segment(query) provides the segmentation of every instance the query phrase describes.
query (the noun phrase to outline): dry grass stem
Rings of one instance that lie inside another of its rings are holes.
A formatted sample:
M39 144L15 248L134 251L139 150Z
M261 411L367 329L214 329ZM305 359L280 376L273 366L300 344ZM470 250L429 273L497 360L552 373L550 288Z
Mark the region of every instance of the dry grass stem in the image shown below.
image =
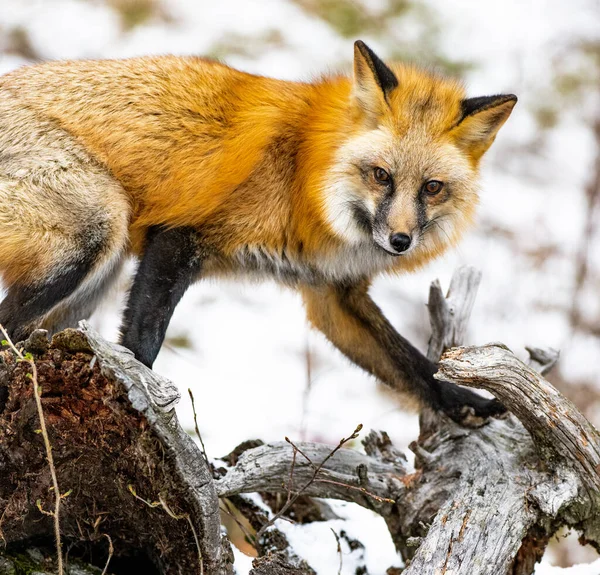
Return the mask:
M60 529L60 506L62 497L59 489L55 465L53 460L52 449L47 431L41 400L40 389L38 386L37 373L35 362L30 354L23 355L16 347L8 335L4 327L0 323L0 329L5 339L6 344L10 347L17 356L20 361L29 363L32 372L28 376L32 379L33 391L40 423L40 427L45 447L47 459L51 475L55 499L54 512L44 512L53 516L56 548L57 552L57 569L58 575L63 575L64 571L63 567L62 548ZM40 501L38 508L43 512Z
M197 415L195 407L195 402L193 394L190 388L188 388L188 391L191 401L193 412L195 431L198 438L202 447L202 452L207 465L210 470L210 465L208 459L202 437L200 433L197 421Z
M199 569L199 574L204 575L204 564L200 544L196 530L189 514L177 514L172 511L168 505L162 494L159 494L159 501L155 501L151 502L137 495L136 491L133 485L128 485L128 489L133 496L151 508L161 507L172 519L179 520L186 519L190 526L194 539L198 553Z

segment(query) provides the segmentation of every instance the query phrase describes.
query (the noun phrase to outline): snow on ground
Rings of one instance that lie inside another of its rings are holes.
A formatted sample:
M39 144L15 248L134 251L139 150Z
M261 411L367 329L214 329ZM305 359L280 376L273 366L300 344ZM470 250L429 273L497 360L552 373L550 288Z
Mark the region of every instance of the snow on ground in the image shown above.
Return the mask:
M389 532L380 517L373 512L355 505L337 501L328 501L334 511L341 519L302 525L294 525L287 522L278 522L277 526L286 536L292 547L301 558L307 560L319 574L355 575L357 567L364 563L368 565L369 573L384 574L390 566L402 566L392 546L381 544L389 539ZM350 548L349 541L359 540L365 548ZM338 538L340 542L340 550L338 550Z
M545 564L538 565L535 570L535 575L600 575L600 558L591 564L581 564L575 565L569 568L561 568L555 567Z
M444 25L440 42L447 57L477 61L479 65L466 76L470 95L515 91L521 100L484 164L479 227L470 233L458 249L415 275L380 279L373 288L374 297L400 331L424 349L428 322L424 306L430 281L438 276L446 287L457 264L472 264L483 270L483 280L471 323L470 343L501 340L523 357L525 344L560 348L565 378L593 378L600 351L599 338L571 333L563 308L569 305L573 287L573 259L586 215L582 189L591 163L589 131L575 120L556 129L541 159L511 155L511 146L529 141L536 129L527 106L540 97L539 87L549 83L549 53L575 35L597 34L598 20L593 1L517 0L471 2L432 0L430 4ZM386 429L399 447L405 448L418 432L416 417L405 412L380 386L345 360L318 335L308 330L298 295L270 284L203 283L191 288L176 311L168 335L169 339L184 337L192 343L190 349L165 345L154 368L177 383L183 394L178 414L186 429L194 427L186 388L194 390L200 427L210 456L224 455L243 440L257 437L267 441L285 437L336 443L362 422L365 428ZM252 72L301 80L350 62L353 43L290 0L171 0L163 2L169 18L151 20L129 31L123 31L116 11L103 1L59 0L1 0L0 29L24 27L34 50L45 58L119 57L153 53L211 53L226 41L238 38L248 50L226 56L227 63ZM342 529L368 546L366 561L370 575L383 575L389 566L399 564L382 520L365 510L336 502L338 514L349 518L343 525L340 521L304 526L280 525L301 555L305 555L321 575L336 573L339 565L336 540L329 528ZM106 336L115 338L123 293L109 299L91 320ZM521 252L550 244L558 246L558 253L535 268ZM0 54L0 74L27 62L21 56ZM570 575L600 575L599 562L559 572ZM351 573L356 558L344 547L342 573ZM512 241L486 231L492 225L512 232ZM313 358L310 386L308 390L305 360L307 347ZM237 552L239 575L247 573L251 563ZM559 575L546 561L535 572L539 575ZM279 37L282 41L263 44L264 37Z

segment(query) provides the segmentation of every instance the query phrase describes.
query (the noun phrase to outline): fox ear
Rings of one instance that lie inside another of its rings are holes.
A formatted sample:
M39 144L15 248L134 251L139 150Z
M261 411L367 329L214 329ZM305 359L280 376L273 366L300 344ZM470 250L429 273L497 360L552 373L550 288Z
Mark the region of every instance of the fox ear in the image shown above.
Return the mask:
M359 40L354 43L354 74L353 95L359 106L371 119L376 120L385 109L390 92L398 86L398 80L390 68L363 42Z
M461 115L458 123L453 130L456 140L461 147L466 150L475 161L479 160L493 142L498 131L510 115L517 100L516 95L509 94L507 95L498 95L465 99L461 103Z

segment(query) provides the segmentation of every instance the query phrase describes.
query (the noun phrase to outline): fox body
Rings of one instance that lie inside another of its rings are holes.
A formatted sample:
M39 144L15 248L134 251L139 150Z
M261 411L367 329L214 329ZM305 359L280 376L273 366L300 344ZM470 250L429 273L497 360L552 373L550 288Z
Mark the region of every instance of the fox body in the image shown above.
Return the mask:
M243 73L216 62L194 57L148 57L123 60L56 62L21 68L0 78L0 272L8 292L0 307L0 322L19 340L39 326L55 332L90 314L130 253L140 260L124 315L121 340L145 364L151 366L161 346L173 310L189 285L203 277L237 274L280 281L301 291L310 321L351 360L391 386L458 418L465 404L483 417L503 410L499 404L433 378L436 368L392 328L367 293L371 280L378 273L412 271L456 243L472 221L477 201L478 164L517 100L511 95L467 99L462 85L407 65L386 65L361 41L355 44L354 75L326 77L311 83L287 82Z

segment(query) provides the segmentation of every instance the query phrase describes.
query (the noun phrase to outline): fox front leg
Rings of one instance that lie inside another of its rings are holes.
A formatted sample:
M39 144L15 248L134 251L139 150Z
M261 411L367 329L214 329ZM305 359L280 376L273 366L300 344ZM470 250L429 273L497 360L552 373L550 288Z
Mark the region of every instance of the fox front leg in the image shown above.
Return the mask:
M465 422L470 412L464 406L471 407L478 418L486 418L504 413L505 409L496 399L489 400L469 390L450 383L436 380L433 376L438 367L430 361L395 330L368 294L368 282L349 285L331 285L319 287L304 287L302 291L309 321L327 337L350 360L394 389L407 395L421 406L429 406L444 412L457 422Z
M187 289L196 279L200 273L203 259L201 254L199 237L196 229L187 227L171 228L156 226L148 229L145 248L130 291L121 329L121 343L133 352L137 359L151 368L161 346L169 323L176 306Z

